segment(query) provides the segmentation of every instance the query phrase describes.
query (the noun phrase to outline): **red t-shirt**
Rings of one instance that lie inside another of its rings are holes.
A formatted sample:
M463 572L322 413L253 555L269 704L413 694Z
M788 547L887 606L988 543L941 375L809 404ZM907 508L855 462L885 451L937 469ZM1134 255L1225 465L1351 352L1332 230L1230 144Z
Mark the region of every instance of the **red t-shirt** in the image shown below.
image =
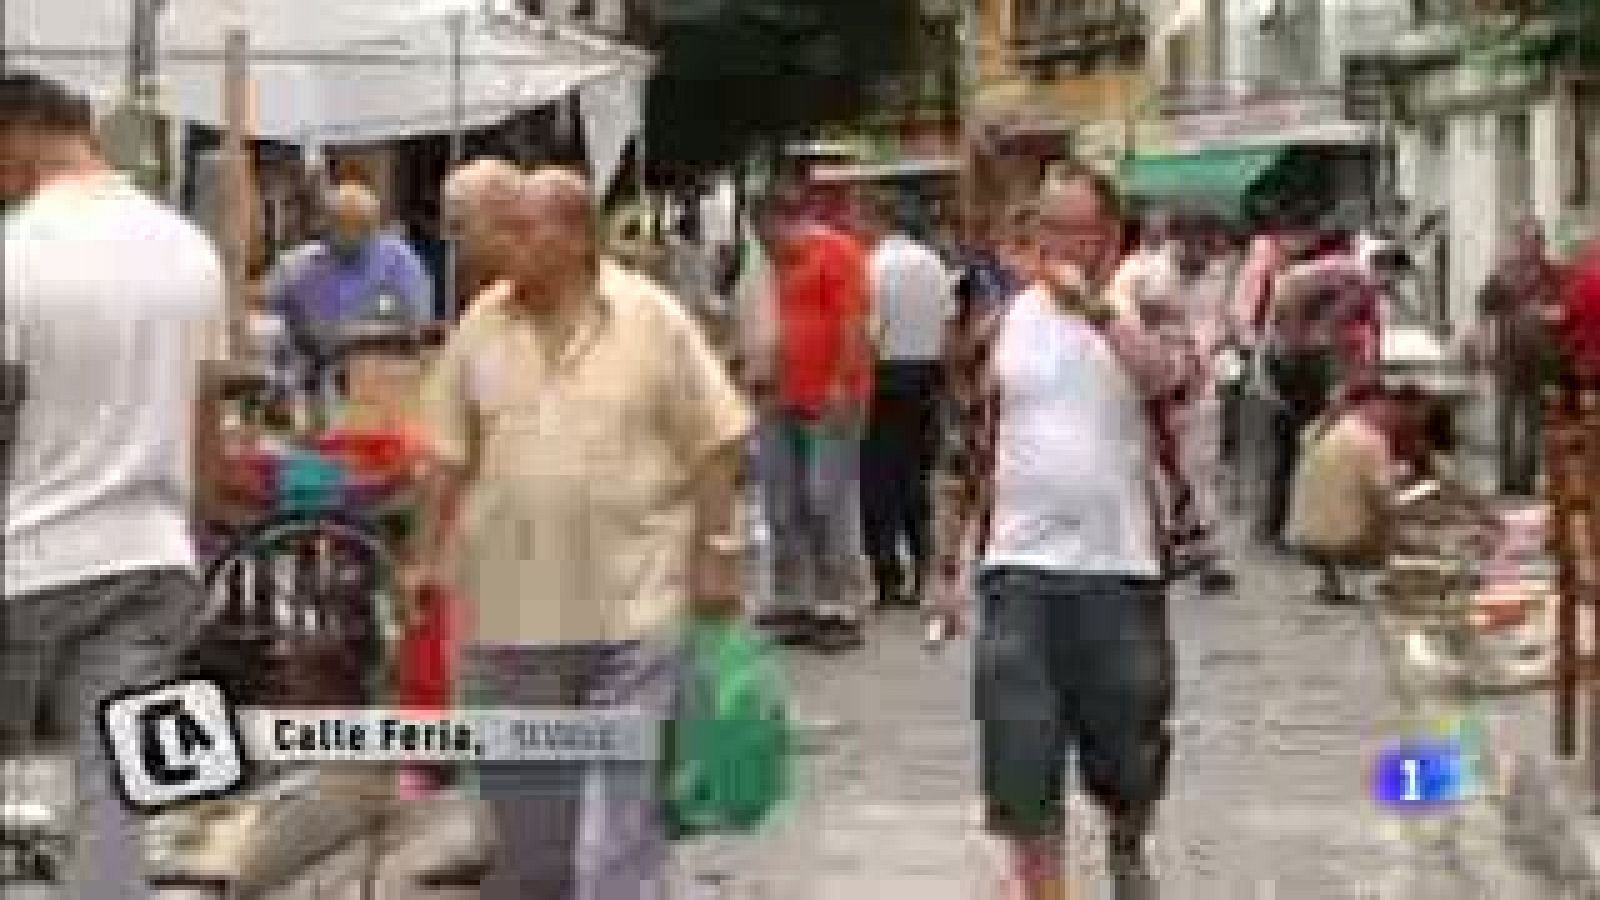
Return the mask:
M1565 305L1564 338L1577 374L1588 384L1600 383L1600 248L1592 245L1585 248L1578 262L1570 269L1565 291Z
M850 329L863 331L870 304L870 279L866 252L854 239L835 231L820 228L801 239L802 245L793 258L777 265L780 330L778 369L779 398L786 409L814 416L824 412L832 387L845 377L854 397L865 404L871 393L871 360L845 358L852 343L845 339Z

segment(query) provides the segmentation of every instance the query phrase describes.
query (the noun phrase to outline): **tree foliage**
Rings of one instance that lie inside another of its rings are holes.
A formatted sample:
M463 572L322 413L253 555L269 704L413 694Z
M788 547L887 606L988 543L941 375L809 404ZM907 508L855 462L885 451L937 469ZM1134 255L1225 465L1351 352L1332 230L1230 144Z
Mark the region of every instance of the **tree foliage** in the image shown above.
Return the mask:
M647 95L648 154L656 169L705 170L733 163L764 142L794 136L820 126L854 119L874 107L880 86L911 69L917 61L921 19L918 0L660 0L646 38L659 61Z
M1600 9L1596 8L1595 0L1554 0L1558 16L1569 31L1574 61L1590 71L1600 71Z
M1600 3L1595 0L1519 0L1509 8L1518 17L1516 30L1523 39L1515 56L1523 60L1576 68L1590 72L1600 72Z

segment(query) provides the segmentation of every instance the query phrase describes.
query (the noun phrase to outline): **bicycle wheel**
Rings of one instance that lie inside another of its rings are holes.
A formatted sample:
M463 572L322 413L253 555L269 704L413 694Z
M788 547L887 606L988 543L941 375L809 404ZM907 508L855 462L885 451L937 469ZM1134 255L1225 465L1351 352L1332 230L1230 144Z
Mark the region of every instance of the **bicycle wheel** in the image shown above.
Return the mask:
M387 544L372 526L356 518L333 513L283 513L260 521L213 561L204 574L209 601L197 626L198 641L190 655L190 672L217 680L242 702L272 705L364 705L386 694L398 629L393 609L395 560Z

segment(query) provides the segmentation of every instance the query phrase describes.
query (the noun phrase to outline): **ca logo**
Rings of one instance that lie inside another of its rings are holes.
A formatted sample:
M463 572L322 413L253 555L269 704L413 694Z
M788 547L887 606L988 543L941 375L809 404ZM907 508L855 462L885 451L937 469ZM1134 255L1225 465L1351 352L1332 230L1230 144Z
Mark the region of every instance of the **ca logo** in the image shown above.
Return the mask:
M107 698L101 705L99 723L116 769L117 783L127 805L144 813L158 812L184 802L223 795L239 787L243 779L243 755L239 729L231 707L219 686L209 681L184 681L122 691Z

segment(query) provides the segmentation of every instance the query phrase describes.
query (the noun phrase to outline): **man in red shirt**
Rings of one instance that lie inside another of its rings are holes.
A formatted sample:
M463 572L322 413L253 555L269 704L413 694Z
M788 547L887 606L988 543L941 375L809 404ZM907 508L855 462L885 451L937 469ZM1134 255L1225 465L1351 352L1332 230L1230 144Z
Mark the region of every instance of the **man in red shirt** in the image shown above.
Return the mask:
M782 190L768 201L759 226L771 252L777 279L779 333L777 363L771 383L755 386L765 414L763 457L769 520L776 536L776 578L781 607L766 623L783 639L831 652L858 645L861 638L861 541L857 496L859 448L871 386L869 279L866 251L854 238L818 222L799 193Z

